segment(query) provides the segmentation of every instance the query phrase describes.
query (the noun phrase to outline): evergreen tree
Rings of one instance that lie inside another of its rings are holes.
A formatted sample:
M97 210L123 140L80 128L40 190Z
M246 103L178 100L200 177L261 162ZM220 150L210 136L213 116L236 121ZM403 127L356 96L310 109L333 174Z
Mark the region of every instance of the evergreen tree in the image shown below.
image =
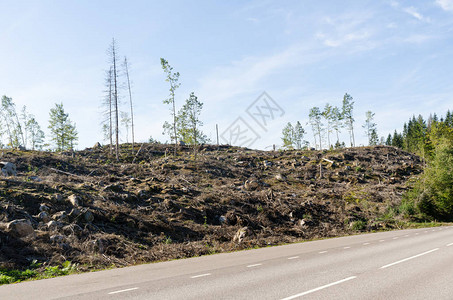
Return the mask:
M351 146L353 147L355 146L354 127L354 123L355 121L353 117L353 107L354 103L353 99L350 95L346 93L343 98L342 113L342 117L345 123L345 125L349 133Z
M195 146L208 141L207 136L199 128L204 124L199 118L201 111L203 107L203 103L199 101L197 96L192 92L182 108L179 111L176 119L177 137L186 144Z
M376 126L376 123L374 123L374 118L375 114L370 111L366 111L366 118L365 123L362 127L365 129L365 133L368 139L368 144L371 145L377 145L378 141Z
M26 125L26 129L28 133L29 139L31 145L31 149L34 150L36 149L41 150L43 146L45 136L43 131L42 131L40 126L33 115L29 115L27 121Z
M49 128L51 135L51 140L54 142L56 151L72 150L78 139L75 125L70 121L69 116L64 110L62 102L61 104L55 104L55 107L50 110Z
M165 132L170 136L171 140L175 143L174 153L176 156L178 138L177 131L177 119L175 101L175 93L176 89L181 85L178 83L180 74L177 72L173 72L173 69L165 59L161 58L161 65L166 75L166 80L170 85L170 90L169 88L170 93L169 97L164 100L163 103L171 105L171 115L173 120L172 123L165 122L163 126Z
M332 133L334 125L334 122L336 117L334 113L333 107L329 104L327 103L322 113L322 116L325 118L326 122L326 129L328 145L329 150L331 147L330 137L330 133Z
M8 145L13 148L16 148L21 146L25 147L25 140L22 126L19 120L19 117L16 111L16 107L12 99L6 96L2 96L1 103L0 116L3 122L8 139L9 140Z
M306 146L306 142L303 139L305 132L305 131L300 122L298 120L294 128L294 142L296 149L301 149Z
M342 116L341 112L339 108L335 106L332 110L332 129L335 131L337 139L336 144L340 144L339 137L340 130L342 127Z
M316 137L318 137L319 144L319 148L321 151L322 147L322 137L324 129L323 126L321 118L322 115L320 110L319 107L314 107L310 109L309 117L309 121L312 127L313 132L315 140L315 146L316 144Z
M295 139L295 131L293 126L289 121L286 126L283 128L282 132L282 136L283 148L287 149L289 150L294 149Z

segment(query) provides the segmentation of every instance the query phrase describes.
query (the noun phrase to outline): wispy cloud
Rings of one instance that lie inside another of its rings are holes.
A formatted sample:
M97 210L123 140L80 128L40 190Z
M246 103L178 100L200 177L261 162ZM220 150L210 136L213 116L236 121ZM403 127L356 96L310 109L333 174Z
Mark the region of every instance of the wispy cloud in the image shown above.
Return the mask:
M424 17L421 13L419 13L415 7L411 6L410 7L406 7L402 9L403 11L404 12L421 21L429 22L429 18Z
M444 10L447 11L453 11L453 0L437 0L434 2Z

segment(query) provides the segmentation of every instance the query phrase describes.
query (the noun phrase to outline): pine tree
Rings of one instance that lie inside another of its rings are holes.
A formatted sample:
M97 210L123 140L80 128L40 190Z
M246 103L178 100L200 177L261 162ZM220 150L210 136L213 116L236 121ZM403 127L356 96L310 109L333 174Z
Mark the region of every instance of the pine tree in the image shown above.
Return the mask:
M313 132L315 139L315 146L316 144L316 137L318 137L319 144L319 148L321 151L322 147L322 137L324 129L323 126L321 118L322 115L320 110L319 107L314 107L310 109L309 117L309 121L312 127Z
M339 108L335 106L332 110L332 118L333 122L332 123L332 129L335 131L337 139L336 144L340 144L339 137L340 130L342 127L342 116L341 112Z
M77 133L75 125L70 121L69 116L64 110L62 102L59 104L55 104L55 107L50 110L49 128L51 135L51 140L54 142L56 151L72 150L78 140Z
M167 122L163 124L164 132L168 133L171 139L175 144L174 153L176 156L178 138L177 133L177 120L175 101L175 93L176 89L181 85L178 83L180 74L177 72L173 72L173 69L165 59L161 58L161 65L166 75L166 80L170 85L170 90L169 88L170 93L169 97L164 100L163 103L171 105L171 115L173 120L171 124Z
M283 128L282 133L282 139L283 145L282 147L289 150L294 149L295 139L295 131L293 126L289 121L286 126Z
M26 125L26 129L28 133L32 150L38 149L41 150L43 146L45 136L43 131L42 131L40 126L33 115L29 115L28 118Z
M333 107L331 105L327 103L322 114L326 121L326 130L327 136L328 146L329 150L331 147L330 137L330 133L332 133L334 125L335 117L336 117L334 113Z
M374 118L375 114L370 111L366 111L366 118L365 123L362 127L365 129L365 133L368 139L368 144L371 145L377 145L378 141L376 126L376 123L374 123Z
M177 132L178 138L186 144L195 146L201 143L206 143L208 140L207 136L199 128L204 124L199 118L201 111L203 107L203 103L199 101L197 96L192 92L181 109L179 111L177 115Z
M353 117L353 107L354 103L353 99L350 95L346 93L343 98L342 115L342 119L344 120L346 128L348 129L350 136L350 142L352 147L356 146L355 145L354 128L354 123L355 121Z
M306 141L305 143L303 139L305 132L305 131L300 122L298 121L297 121L295 126L294 127L294 141L296 149L302 149L304 146L305 148Z

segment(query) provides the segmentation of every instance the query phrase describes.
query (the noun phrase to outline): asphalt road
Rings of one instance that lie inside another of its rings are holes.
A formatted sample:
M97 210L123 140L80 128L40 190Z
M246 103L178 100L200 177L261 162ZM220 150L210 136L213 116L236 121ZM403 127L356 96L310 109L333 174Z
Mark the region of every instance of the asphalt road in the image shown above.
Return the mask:
M435 228L394 231L353 236L231 253L200 257L182 260L136 266L125 268L0 286L0 299L183 299L339 299L453 299L453 227L439 227Z

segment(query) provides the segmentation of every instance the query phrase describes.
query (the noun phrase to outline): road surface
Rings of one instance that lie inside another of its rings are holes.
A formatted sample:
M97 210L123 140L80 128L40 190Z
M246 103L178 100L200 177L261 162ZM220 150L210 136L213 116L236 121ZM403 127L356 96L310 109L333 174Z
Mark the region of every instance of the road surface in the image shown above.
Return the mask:
M277 300L308 299L453 299L453 226L432 228L396 231L367 234L231 253L221 254L131 267L0 286L0 299L198 299L273 299Z

